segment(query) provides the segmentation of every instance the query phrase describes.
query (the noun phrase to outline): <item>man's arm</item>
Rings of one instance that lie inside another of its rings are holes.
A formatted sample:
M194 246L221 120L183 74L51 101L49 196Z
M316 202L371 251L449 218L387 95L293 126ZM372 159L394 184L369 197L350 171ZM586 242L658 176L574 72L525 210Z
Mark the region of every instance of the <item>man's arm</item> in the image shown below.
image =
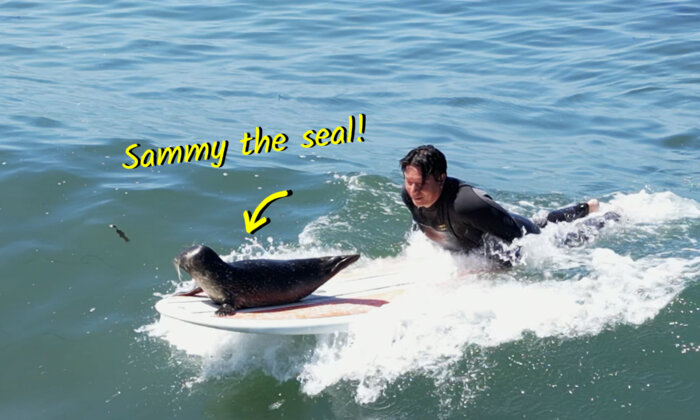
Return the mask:
M507 242L511 242L514 239L522 236L522 232L519 226L507 210L494 201L490 196L483 191L476 188L472 188L473 194L459 194L455 203L455 211L469 221L471 225L485 234L490 234Z

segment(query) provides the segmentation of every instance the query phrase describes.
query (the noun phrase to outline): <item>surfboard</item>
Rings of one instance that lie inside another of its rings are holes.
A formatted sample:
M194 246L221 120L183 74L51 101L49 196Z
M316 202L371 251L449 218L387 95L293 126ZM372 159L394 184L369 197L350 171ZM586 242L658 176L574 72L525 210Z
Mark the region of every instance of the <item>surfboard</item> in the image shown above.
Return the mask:
M319 289L298 302L282 305L243 309L230 316L219 317L214 314L218 307L204 293L193 296L168 296L157 302L155 308L162 316L183 322L216 329L247 333L286 335L322 334L348 330L351 324L375 313L399 297L410 286L399 273L366 274L350 276L340 273Z

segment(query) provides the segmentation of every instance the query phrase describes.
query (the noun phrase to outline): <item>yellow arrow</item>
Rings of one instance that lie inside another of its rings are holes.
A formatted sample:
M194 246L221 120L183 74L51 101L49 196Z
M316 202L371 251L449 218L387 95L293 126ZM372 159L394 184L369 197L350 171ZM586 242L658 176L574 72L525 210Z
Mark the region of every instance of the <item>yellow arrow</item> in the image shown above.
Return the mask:
M287 190L274 193L265 198L256 208L252 216L249 211L244 211L243 214L246 230L249 234L253 234L258 230L270 223L269 219L265 217L258 219L261 213L275 200L289 196L293 194L292 190Z

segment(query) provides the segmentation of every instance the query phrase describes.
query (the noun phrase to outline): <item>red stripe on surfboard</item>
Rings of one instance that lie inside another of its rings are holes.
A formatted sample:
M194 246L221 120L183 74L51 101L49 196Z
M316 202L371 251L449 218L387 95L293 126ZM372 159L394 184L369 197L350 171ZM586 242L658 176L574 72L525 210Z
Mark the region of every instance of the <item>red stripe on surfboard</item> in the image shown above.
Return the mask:
M291 306L283 308L277 308L267 309L263 308L245 312L248 313L270 313L294 310L320 306L327 306L344 304L359 305L365 305L375 307L379 307L389 303L389 301L378 299L341 298L329 300L313 303L308 303Z
M335 298L331 297L314 302L300 302L295 305L291 305L283 307L265 308L256 308L238 312L225 318L240 319L276 320L287 319L304 319L354 315L368 312L374 308L380 307L390 302L391 299L401 293L404 290L394 290L389 292L374 294L369 296L354 298Z

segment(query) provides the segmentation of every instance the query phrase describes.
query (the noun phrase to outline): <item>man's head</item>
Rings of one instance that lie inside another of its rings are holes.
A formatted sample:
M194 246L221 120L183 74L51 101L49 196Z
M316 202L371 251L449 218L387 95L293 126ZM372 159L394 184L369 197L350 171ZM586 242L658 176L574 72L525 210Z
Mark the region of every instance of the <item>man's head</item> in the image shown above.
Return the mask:
M446 176L446 171L447 165L445 157L440 151L431 145L420 146L412 150L399 162L404 175L404 187L409 195L414 205L418 207L431 207L440 197Z

